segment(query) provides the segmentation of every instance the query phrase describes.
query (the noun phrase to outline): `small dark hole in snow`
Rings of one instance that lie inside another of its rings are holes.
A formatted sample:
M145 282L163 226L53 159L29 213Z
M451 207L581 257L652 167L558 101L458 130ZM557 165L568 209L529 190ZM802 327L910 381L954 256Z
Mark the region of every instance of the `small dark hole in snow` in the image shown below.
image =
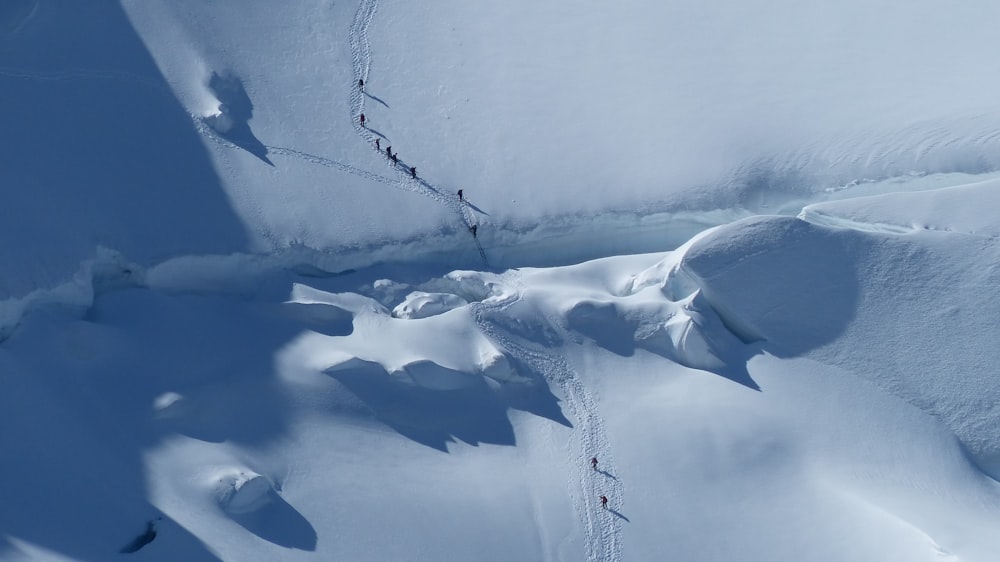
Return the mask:
M160 518L156 518L147 522L147 527L145 532L134 539L128 544L121 549L120 553L134 553L136 552L154 540L157 535L155 524Z

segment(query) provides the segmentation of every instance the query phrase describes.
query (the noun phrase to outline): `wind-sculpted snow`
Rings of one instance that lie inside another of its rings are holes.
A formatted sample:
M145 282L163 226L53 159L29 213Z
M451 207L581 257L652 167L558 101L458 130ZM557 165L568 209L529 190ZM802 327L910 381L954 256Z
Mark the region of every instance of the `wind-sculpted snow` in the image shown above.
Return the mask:
M565 313L567 327L591 339L600 346L620 355L632 355L636 348L641 348L693 368L718 371L728 364L731 355L743 347L743 343L729 332L700 293L696 291L688 297L676 302L670 301L657 291L653 299L648 294L605 302L586 300L575 303Z
M19 17L23 9L30 9L26 20L18 18L20 29L9 38L0 29L0 102L8 115L0 134L5 160L0 179L7 195L0 209L0 260L5 266L0 278L0 300L20 298L36 290L46 291L69 282L85 260L92 259L100 246L112 248L145 265L174 255L247 251L247 232L233 211L222 188L221 180L186 111L169 92L169 88L117 2L94 5L4 2L0 16Z
M697 282L707 300L734 333L746 341L764 340L770 343L774 353L796 356L831 342L842 332L853 316L859 300L858 233L837 231L813 225L794 218L764 217L743 220L717 229L690 246L684 254L679 272ZM785 264L796 264L792 272L785 271Z
M111 3L0 1L0 105L4 110L0 251L0 560L104 560L125 554L148 560L638 560L832 562L867 560L992 562L1000 550L1000 429L996 318L1000 317L999 118L995 97L998 5L984 0L943 5L938 0L662 2L304 0L281 4L228 0L127 0Z
M845 368L937 416L949 426L982 469L996 477L1000 472L1000 421L993 409L980 406L1000 401L991 366L1000 361L993 325L1000 310L1000 278L994 264L1000 257L1000 243L985 221L964 222L964 216L980 217L978 190L992 190L993 184L937 192L893 195L867 202L821 205L803 214L808 219L817 212L842 215L851 219L838 222L824 219L822 227L794 218L767 217L747 220L716 229L696 242L685 252L678 271L696 282L710 307L718 313L727 327L746 341L758 341L763 351L782 357L808 357ZM900 224L903 215L913 224L931 220L950 227L946 230L870 228L869 223ZM943 209L939 219L923 214L916 203ZM852 227L860 216L867 221L858 228Z

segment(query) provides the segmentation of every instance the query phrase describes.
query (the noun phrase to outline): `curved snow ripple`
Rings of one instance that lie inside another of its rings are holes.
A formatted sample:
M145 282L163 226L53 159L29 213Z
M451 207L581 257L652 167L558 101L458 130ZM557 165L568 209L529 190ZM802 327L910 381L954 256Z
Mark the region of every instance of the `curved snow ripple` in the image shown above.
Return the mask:
M508 298L473 303L471 307L477 327L496 344L543 376L548 384L557 386L561 390L571 417L577 424L574 433L578 447L570 462L576 467L573 479L569 484L574 507L584 525L587 561L619 562L622 558L622 518L618 514L623 504L624 486L617 474L603 419L599 415L594 398L564 358L558 355L544 352L533 345L505 332L493 319L520 301L523 293L523 285L518 274L513 280L515 295ZM596 473L590 468L588 459L593 456L599 458L602 471L608 474ZM609 510L600 509L598 498L602 495L609 497Z

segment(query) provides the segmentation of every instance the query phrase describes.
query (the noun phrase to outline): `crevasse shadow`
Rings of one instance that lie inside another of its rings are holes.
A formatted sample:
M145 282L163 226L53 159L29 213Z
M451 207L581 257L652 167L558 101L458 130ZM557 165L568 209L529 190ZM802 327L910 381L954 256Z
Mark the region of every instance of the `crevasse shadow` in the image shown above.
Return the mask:
M751 377L746 366L750 358L761 351L758 343L744 343L734 336L709 307L703 298L698 297L688 303L686 328L668 327L671 320L666 308L659 315L642 313L641 307L622 305L612 302L580 301L565 313L565 329L589 339L599 346L620 356L630 357L640 348L685 366L710 372L757 391L761 388ZM647 332L641 337L638 332Z
M96 246L111 248L140 264L180 254L226 254L247 249L246 229L234 211L188 111L180 105L117 2L54 4L43 1L17 34L5 39L0 54L0 104L5 109L0 135L3 157L0 178L6 194L0 209L0 262L5 265L0 284L0 299L22 296L33 290L64 282L78 271L82 261L94 258Z
M111 248L142 265L184 254L226 254L246 250L246 229L234 211L188 111L178 102L118 2L17 2L3 2L0 18L15 29L0 49L0 77L0 106L7 107L0 133L4 154L0 183L8 189L0 210L0 262L5 265L0 282L0 300L70 280L99 245ZM148 426L150 401L163 389L143 378L144 370L82 369L86 361L70 359L64 329L98 338L101 328L88 322L49 321L42 311L23 321L0 352L0 451L0 538L0 559L23 541L63 559L104 560L119 557L118 551L142 533L148 520L162 515L157 536L137 556L156 551L163 560L219 560L203 542L150 503L144 451L159 438ZM88 344L75 352L91 353Z

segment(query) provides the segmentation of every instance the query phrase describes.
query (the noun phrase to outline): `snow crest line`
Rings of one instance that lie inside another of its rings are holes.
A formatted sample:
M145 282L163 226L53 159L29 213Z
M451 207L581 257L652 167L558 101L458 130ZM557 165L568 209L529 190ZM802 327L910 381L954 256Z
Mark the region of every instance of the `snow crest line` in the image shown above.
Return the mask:
M618 562L622 560L622 517L619 513L623 504L624 487L617 474L603 420L597 412L596 401L563 357L545 352L528 343L517 342L514 336L505 333L493 318L522 300L523 286L518 275L514 285L517 292L515 297L489 303L481 302L471 305L475 322L484 335L541 374L548 384L557 386L563 394L570 416L577 424L573 433L577 448L570 461L574 468L574 478L569 484L573 506L584 525L587 561ZM609 510L600 508L598 499L602 494L609 498ZM599 458L600 471L593 471L588 462L591 457Z

